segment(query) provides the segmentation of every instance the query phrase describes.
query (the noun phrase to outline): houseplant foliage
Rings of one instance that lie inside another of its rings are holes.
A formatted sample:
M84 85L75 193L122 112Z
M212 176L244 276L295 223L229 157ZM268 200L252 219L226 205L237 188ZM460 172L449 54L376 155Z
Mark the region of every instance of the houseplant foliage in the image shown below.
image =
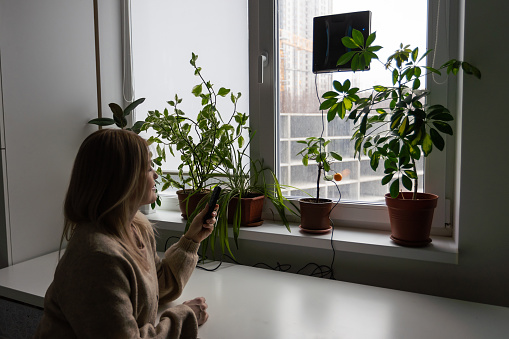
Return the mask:
M127 118L134 110L138 106L145 101L145 98L141 98L136 100L135 100L122 110L121 106L115 103L110 103L109 106L113 114L113 118L108 118L104 117L92 119L87 123L94 124L100 126L104 126L115 125L119 128L133 131L139 135L140 130L144 123L144 121L138 121L134 123L132 127L127 127L128 123Z
M191 119L180 108L183 99L176 94L174 100L168 102L172 110L165 109L161 112L157 110L149 112L142 130L152 130L156 133L147 140L151 144L155 144L157 156L153 160L158 167L156 171L161 177L163 191L171 187L187 191L192 195L203 193L203 197L189 213L186 229L194 217L207 204L211 186L220 185L222 189L219 201L218 222L210 238L203 243L202 250L206 251L208 244L214 250L215 243L219 242L223 253L227 250L232 254L228 238L228 210L231 200L245 198L254 194L263 195L271 201L287 228L289 228L285 214L286 210L292 211L286 207L279 183L270 170L264 167L262 161L250 159L248 152L250 143L255 134L248 126L248 115L237 110L238 101L241 97L241 93L234 94L230 89L221 86L217 91L213 84L202 76L202 68L196 64L198 56L193 53L190 62L194 70L194 75L200 79L200 83L193 87L191 93L202 103L196 119ZM163 172L161 167L166 158L167 152L173 155L179 154L181 162L178 168L178 178L174 179L171 175ZM234 237L236 245L241 225L241 204L237 204L232 220ZM232 110L224 114L219 112L218 101L230 99ZM271 175L272 183L268 184L264 175Z
M269 202L270 210L274 209L290 233L289 221L286 212L299 215L287 205L294 205L283 196L282 189L287 186L280 185L274 173L259 160L253 160L241 150L237 149L231 153L233 160L230 164L234 167L225 166L220 168L217 184L223 188L218 202L219 206L218 219L216 226L210 237L202 243L202 250L205 254L209 246L215 254L216 244L220 245L221 253L227 252L234 257L230 244L228 232L230 223L236 248L239 248L238 239L242 226L257 226L263 222L261 215L264 202ZM202 209L208 200L202 200L190 219ZM241 161L243 156L248 161Z
M228 131L239 129L240 122L235 117L242 113L237 112L237 102L241 94L234 95L229 89L221 87L217 92L211 82L204 79L202 75L202 69L195 64L198 56L193 53L190 62L194 69L194 75L200 78L200 83L193 87L191 93L201 101L201 108L195 120L187 116L179 107L183 100L177 95L168 104L172 107L172 112L165 108L163 112L157 110L149 112L141 130L152 130L157 134L148 139L149 144L155 143L157 155L153 160L158 167L156 170L162 181L162 192L172 186L191 195L207 192L211 179L223 163L224 159L220 154L226 149L230 149L230 144L237 140L226 137ZM166 159L167 152L174 156L179 153L181 162L178 168L178 180L174 179L170 174L164 174L161 168L162 164ZM232 112L225 121L217 107L218 98L226 98L228 94L233 106Z
M396 199L402 187L413 192L412 198L416 200L418 183L416 163L422 156L427 157L436 149L443 150L445 146L444 134L453 136L453 130L450 124L454 119L449 110L441 104L432 105L424 103L430 91L419 89L422 77L430 73L441 74L441 70L446 70L447 74L457 74L460 69L481 79L481 73L477 68L466 62L453 59L447 62L437 69L418 65L431 51L430 49L420 57L418 48L413 49L402 44L388 59L384 66L392 78L392 86L377 85L362 91L358 88L352 87L349 79L342 82L333 81L333 90L322 94L324 100L319 108L328 110L327 117L329 122L336 118L351 120L355 123L353 138L355 142L355 156L367 155L370 160L370 166L375 171L382 162L385 170L382 185L390 184L390 196ZM338 64L344 64L351 60L353 70L360 70L371 64L372 60L378 60L376 52L383 47L373 45L377 33L373 33L364 41L363 34L354 29L351 37L343 37L342 42L345 46L354 50L345 54L338 60Z
M296 142L303 144L304 148L296 155L302 156L303 165L308 166L310 161L315 162L317 167L316 192L315 198L303 198L299 200L301 216L301 229L305 231L312 232L328 231L330 228L329 214L332 207L332 199L320 199L320 181L323 175L325 180L332 180L332 176L326 174L331 168L331 161L341 161L342 157L336 152L326 150L327 145L331 142L321 137L309 137L304 140L300 140Z
M434 149L443 150L445 146L445 135L454 135L451 123L454 119L449 110L443 105L430 103L427 99L430 91L420 89L422 77L431 74L441 75L441 71L455 75L462 69L465 73L481 78L481 73L477 68L467 62L451 59L437 69L418 65L432 50L428 50L420 57L418 48L413 49L408 45L401 44L395 52L389 56L384 66L392 80L392 86L377 85L364 90L351 86L350 80L333 82L333 90L322 94L324 100L320 108L328 111L327 118L329 122L337 117L355 122L353 135L355 154L360 160L362 155L369 157L371 169L376 170L383 162L384 174L381 183L389 186L390 193L385 196L391 221L392 239L400 244L410 246L424 246L431 242L429 236L434 209L437 203L438 196L427 193L418 193L418 179L416 163L422 157L428 157ZM341 42L352 50L339 58L338 64L344 64L351 60L352 71L364 69L374 60L378 60L376 52L383 47L374 45L376 33L371 34L365 41L363 35L354 29L351 37L344 37ZM412 193L401 192L403 187Z
M308 166L310 160L316 163L318 172L316 182L316 189L317 187L315 198L318 203L319 200L319 186L322 174L326 180L332 180L332 176L325 175L330 169L330 165L332 160L342 161L342 156L333 151L327 152L326 148L330 141L325 139L322 137L309 137L304 140L300 140L296 143L305 144L304 148L296 155L302 156L302 162L304 166Z
M210 238L212 250L214 250L214 245L217 237L221 246L222 254L226 249L233 255L230 248L227 233L228 222L232 224L233 233L235 244L238 249L238 238L241 226L256 226L264 222L261 218L264 201L268 200L269 204L276 212L286 227L290 231L289 222L285 213L288 212L298 215L296 211L287 206L290 202L283 196L282 188L275 174L259 159L252 159L249 154L249 146L257 133L247 126L248 118L246 114L238 113L234 118L237 125L236 129L229 129L224 133L224 138L232 141L224 144L230 147L218 150L218 154L223 160L223 165L218 167L219 175L216 179L223 189L219 201L220 206L218 223L215 231Z

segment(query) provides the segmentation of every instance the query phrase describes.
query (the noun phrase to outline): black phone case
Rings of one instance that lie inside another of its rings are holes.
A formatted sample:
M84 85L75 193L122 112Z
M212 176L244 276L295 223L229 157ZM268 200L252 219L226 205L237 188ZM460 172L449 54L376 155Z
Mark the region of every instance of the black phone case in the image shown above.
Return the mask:
M203 223L206 223L206 220L210 219L212 215L212 213L219 198L221 188L220 186L216 186L213 191L210 198L208 205L209 206L208 210L203 219Z

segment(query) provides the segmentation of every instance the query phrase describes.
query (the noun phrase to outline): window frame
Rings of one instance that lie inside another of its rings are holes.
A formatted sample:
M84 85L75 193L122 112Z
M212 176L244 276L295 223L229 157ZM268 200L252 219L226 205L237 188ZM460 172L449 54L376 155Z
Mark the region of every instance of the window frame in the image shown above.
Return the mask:
M247 0L248 6L249 103L250 127L257 132L257 137L252 141L250 151L253 158L264 159L264 163L273 170L277 177L280 177L279 158L279 132L277 127L279 119L279 77L278 17L278 0ZM453 230L450 209L451 201L454 197L455 137L447 137L446 150L434 153L425 163L424 190L439 195L440 199L435 212L432 229L432 235L452 236ZM440 30L445 30L445 34L440 33L441 38L437 43L436 65L440 65L445 61L459 54L460 48L459 34L460 18L460 4L453 0L428 0L428 46L434 46L437 26ZM333 211L331 217L340 226L387 230L390 229L387 210L384 203L371 203L348 201L343 201ZM448 106L453 114L457 111L457 81L453 76L443 85L435 85L429 76L426 85L432 92L430 99ZM133 81L128 63L131 62L129 44L124 44L125 68L125 82ZM123 31L130 31L129 13L125 13ZM440 6L440 18L439 25L436 24L437 6ZM130 0L127 0L123 10L129 9ZM429 172L434 174L431 180Z

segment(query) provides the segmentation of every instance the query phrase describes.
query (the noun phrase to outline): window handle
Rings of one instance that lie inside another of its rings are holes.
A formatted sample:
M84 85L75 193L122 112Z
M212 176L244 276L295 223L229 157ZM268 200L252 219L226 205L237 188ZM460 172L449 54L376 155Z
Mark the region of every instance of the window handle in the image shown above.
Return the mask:
M267 52L263 52L263 53L259 55L258 62L258 83L261 84L264 82L264 69L268 64L268 54Z

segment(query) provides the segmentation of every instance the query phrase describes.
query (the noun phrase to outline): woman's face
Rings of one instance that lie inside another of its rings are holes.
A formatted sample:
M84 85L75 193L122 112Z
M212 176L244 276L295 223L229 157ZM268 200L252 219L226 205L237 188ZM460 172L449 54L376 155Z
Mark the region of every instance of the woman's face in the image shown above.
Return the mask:
M150 168L147 172L146 176L147 184L147 189L142 200L142 205L150 204L156 201L157 197L156 192L155 181L158 177L158 175L151 166Z

